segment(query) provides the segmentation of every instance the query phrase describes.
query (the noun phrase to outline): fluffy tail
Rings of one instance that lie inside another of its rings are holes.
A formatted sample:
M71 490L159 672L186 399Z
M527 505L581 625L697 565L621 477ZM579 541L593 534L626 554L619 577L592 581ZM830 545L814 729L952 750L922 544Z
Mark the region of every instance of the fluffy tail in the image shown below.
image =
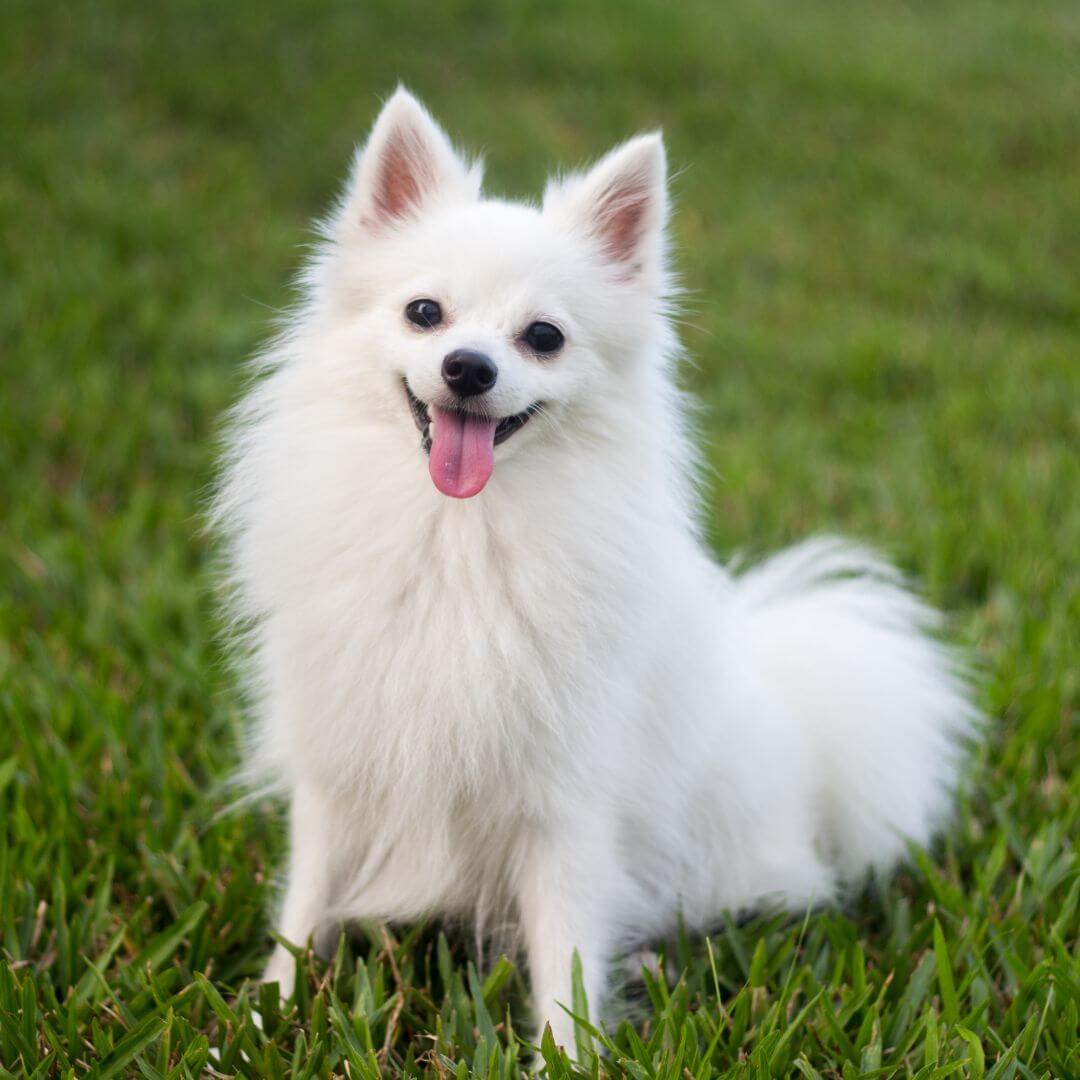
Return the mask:
M885 870L904 855L908 839L924 846L947 820L966 744L978 718L959 657L932 636L941 618L902 587L898 573L864 548L834 539L815 539L789 549L738 578L735 592L753 659L798 724L810 727L818 805L820 850L843 880L855 880L870 870Z

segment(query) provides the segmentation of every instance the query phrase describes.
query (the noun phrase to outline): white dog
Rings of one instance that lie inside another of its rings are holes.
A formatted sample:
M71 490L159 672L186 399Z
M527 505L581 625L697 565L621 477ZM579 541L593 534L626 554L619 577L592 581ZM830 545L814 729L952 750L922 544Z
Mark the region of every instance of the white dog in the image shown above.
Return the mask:
M411 920L434 914L519 927L539 1022L572 1049L571 963L577 949L590 1004L602 1007L607 972L618 951L670 929L680 913L691 927L767 903L802 910L903 856L907 841L925 844L947 815L963 742L976 716L950 653L925 632L933 617L872 554L838 541L809 541L738 577L713 562L700 537L694 453L674 372L679 352L667 302L665 153L658 133L632 138L585 173L550 182L540 207L483 198L480 167L463 159L416 100L400 89L384 107L304 277L304 303L262 362L264 374L238 412L217 515L230 538L236 618L250 630L258 708L251 773L289 795L292 857L279 927L286 940L323 946L344 919ZM294 961L279 945L265 975L291 992Z

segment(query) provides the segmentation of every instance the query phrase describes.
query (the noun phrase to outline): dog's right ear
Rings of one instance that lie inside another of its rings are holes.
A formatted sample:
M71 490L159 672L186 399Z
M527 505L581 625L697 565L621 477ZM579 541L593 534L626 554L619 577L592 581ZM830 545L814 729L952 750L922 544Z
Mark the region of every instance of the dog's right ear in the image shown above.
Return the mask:
M446 135L418 101L404 87L399 87L384 106L365 145L358 150L338 223L351 231L357 228L371 232L383 232L439 203L472 201L479 197L482 174L479 164L466 161L457 154Z

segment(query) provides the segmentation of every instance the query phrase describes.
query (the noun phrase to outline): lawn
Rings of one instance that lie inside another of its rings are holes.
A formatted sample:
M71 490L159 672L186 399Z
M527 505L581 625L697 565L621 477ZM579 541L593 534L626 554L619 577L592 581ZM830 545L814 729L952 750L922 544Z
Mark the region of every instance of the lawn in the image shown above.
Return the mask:
M686 384L702 399L710 536L718 552L762 552L813 531L841 531L880 545L919 581L978 659L990 728L974 755L956 829L875 895L792 922L768 917L660 945L666 962L629 993L634 1005L584 1072L633 1077L1080 1076L1080 737L1080 5L1032 0L932 3L588 0L210 4L9 0L0 7L0 375L0 1076L515 1076L531 1064L523 975L507 961L480 967L469 936L436 927L362 928L329 968L303 956L300 1000L287 1006L253 983L270 945L266 915L283 855L281 808L263 804L226 814L244 708L217 631L213 545L201 523L223 413L244 387L243 362L271 330L311 236L308 223L334 195L351 149L399 78L425 99L464 145L486 152L492 190L536 195L548 167L576 165L636 130L663 125L674 165L678 261L685 287ZM567 1076L570 1065L547 1048L550 1075Z

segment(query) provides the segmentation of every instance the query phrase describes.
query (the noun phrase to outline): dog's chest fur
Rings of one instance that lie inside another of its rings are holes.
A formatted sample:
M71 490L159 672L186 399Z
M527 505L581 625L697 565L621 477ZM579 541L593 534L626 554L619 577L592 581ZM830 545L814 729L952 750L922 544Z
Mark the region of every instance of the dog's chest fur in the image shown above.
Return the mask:
M264 675L280 712L267 726L276 768L303 772L354 796L416 800L441 816L464 801L510 800L524 813L544 812L539 799L551 799L560 786L553 774L565 769L576 743L591 736L591 724L625 692L625 674L614 687L607 676L612 655L625 657L641 598L626 571L617 522L605 523L505 498L493 489L482 506L448 502L421 488L415 500L403 499L399 483L392 499L350 501L347 485L326 484L314 477L304 484L310 508L276 521L279 568L266 568L260 579L279 582L260 633Z

